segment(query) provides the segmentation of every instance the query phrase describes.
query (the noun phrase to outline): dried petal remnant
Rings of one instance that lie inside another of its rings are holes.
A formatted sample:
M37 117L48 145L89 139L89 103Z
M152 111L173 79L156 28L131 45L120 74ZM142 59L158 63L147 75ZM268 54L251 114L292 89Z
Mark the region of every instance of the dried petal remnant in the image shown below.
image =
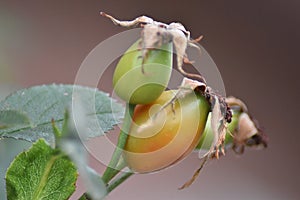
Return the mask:
M189 78L197 79L201 82L207 83L201 74L197 74L187 73L182 67L184 63L191 64L187 56L186 50L188 46L196 48L200 51L200 47L196 43L202 39L202 36L201 36L194 40L190 38L190 34L181 23L175 22L168 24L156 21L151 18L146 16L142 16L138 17L133 20L129 21L123 21L116 19L110 15L103 12L100 12L101 15L108 18L116 25L124 27L131 28L139 26L143 28L141 35L142 40L141 44L141 48L143 52L143 60L147 59L148 50L160 48L162 44L173 42L176 51L177 57L177 66L180 73Z
M231 133L228 129L228 123L220 124L217 126L220 121L222 115L220 111L219 106L213 106L212 114L214 113L215 117L211 116L211 126L213 130L214 138L214 142L212 142L212 146L208 153L204 157L199 168L195 172L191 179L178 189L183 189L191 185L199 175L206 162L210 159L214 158L218 158L218 154L219 150L223 151L225 150L225 146L233 149L235 153L242 154L244 151L245 147L262 147L266 148L268 140L267 136L263 133L256 122L249 116L247 108L243 101L234 97L229 97L225 99L225 101L227 106L235 113L235 117L238 121L236 127ZM225 144L225 136L229 133L233 140L229 144ZM215 101L218 102L218 99Z

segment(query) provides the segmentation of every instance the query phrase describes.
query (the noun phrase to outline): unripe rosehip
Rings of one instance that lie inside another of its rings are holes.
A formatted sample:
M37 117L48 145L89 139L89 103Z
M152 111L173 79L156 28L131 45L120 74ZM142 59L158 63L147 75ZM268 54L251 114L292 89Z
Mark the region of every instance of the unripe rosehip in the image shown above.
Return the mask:
M267 147L267 141L268 139L266 135L260 130L258 126L249 115L247 107L241 100L234 97L227 97L226 102L230 108L232 112L232 118L231 122L227 126L227 131L225 141L225 145L227 148L231 148L237 153L243 153L245 146L252 147L258 147L260 146ZM214 140L214 135L211 126L211 115L209 114L206 126L203 134L196 148L198 150L209 150Z
M140 39L129 48L121 58L115 70L113 77L113 84L115 93L123 100L132 104L146 104L151 102L158 98L167 86L171 75L172 67L172 43L163 44L160 48L156 49L146 49L147 53L148 54L144 55L145 50L141 49Z
M209 114L206 126L202 136L197 146L196 145L196 149L206 150L208 151L211 147L212 144L213 146L214 136L211 126L211 114ZM228 127L225 140L225 145L227 144L232 145L233 138L232 137L231 132L232 134L237 126L239 120L239 116L240 116L242 112L238 110L232 110L232 116L230 124Z
M125 147L123 156L129 167L132 170L139 173L146 173L162 169L175 163L182 159L194 149L198 143L204 129L209 111L210 111L210 106L205 97L199 94L191 93L182 98L176 100L174 103L162 108L162 106L168 104L174 96L174 91L165 91L159 98L150 104L146 105L138 105L135 110L133 117L133 121Z

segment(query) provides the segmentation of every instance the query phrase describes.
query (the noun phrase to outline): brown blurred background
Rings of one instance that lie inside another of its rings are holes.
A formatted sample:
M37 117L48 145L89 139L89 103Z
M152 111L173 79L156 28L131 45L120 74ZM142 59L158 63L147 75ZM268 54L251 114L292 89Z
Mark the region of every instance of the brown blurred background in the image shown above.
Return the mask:
M217 161L211 162L203 171L201 175L191 187L182 191L177 190L192 174L199 165L197 154L193 154L184 161L169 169L153 174L135 176L111 193L107 199L232 199L300 199L300 168L299 149L300 134L297 126L299 107L299 62L300 27L299 0L272 0L266 1L256 0L248 1L232 0L156 1L110 1L48 0L6 1L0 0L0 85L13 84L23 88L39 84L56 83L73 83L80 64L89 52L99 43L109 37L124 30L99 16L99 11L105 11L123 19L132 19L143 14L165 22L180 21L189 29L194 37L202 34L206 37L201 43L216 62L226 86L226 93L245 100L251 112L261 123L270 137L270 144L268 149L261 151L247 151L241 158L231 153ZM102 84L103 90L110 91L111 83ZM81 189L73 199L80 195ZM94 160L93 167L97 164Z

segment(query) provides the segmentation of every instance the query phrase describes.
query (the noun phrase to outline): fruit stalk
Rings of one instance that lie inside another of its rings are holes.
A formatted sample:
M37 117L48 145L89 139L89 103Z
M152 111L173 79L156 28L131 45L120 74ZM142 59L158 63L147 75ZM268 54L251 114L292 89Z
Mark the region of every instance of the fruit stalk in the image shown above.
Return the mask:
M120 169L116 168L118 163L119 163L121 155L125 146L130 128L132 120L133 110L134 112L135 105L131 104L127 104L126 107L124 120L122 128L119 136L117 145L113 154L111 160L104 173L102 177L103 181L106 183L107 183L116 175L120 172Z

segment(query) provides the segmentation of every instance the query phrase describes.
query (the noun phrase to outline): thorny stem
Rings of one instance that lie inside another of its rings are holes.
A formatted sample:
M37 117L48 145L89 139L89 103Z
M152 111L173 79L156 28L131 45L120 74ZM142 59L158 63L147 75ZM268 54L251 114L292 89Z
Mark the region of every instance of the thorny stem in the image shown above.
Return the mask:
M127 140L128 134L132 120L133 110L134 112L135 105L131 104L127 104L126 107L123 125L122 129L121 129L117 145L110 161L110 162L103 175L102 178L105 183L109 183L110 180L120 172L120 169L116 168L118 163L119 163L122 152L125 146Z

